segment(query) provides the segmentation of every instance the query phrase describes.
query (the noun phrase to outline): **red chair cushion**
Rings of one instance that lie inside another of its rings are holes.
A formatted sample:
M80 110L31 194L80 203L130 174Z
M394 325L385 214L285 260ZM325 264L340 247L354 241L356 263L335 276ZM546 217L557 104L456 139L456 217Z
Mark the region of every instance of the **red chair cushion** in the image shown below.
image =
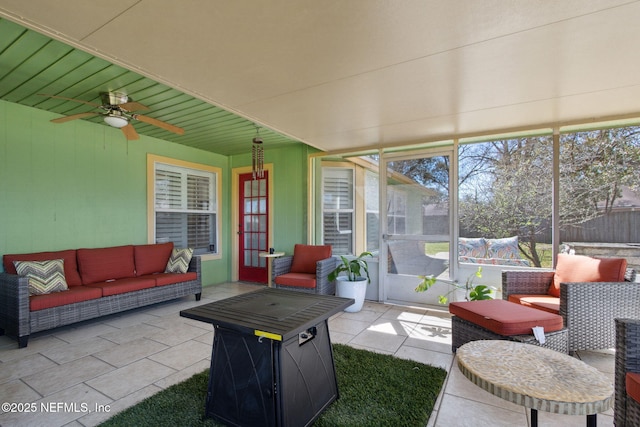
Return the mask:
M166 242L168 243L141 245L134 246L134 253L136 276L141 276L149 274L164 272L171 254L174 246L173 242Z
M636 402L640 402L640 373L626 372L626 391L629 396L633 398Z
M561 316L503 300L482 300L478 301L453 302L448 305L450 313L500 335L506 336L532 334L532 328L536 326L542 326L547 333L563 329L563 320Z
M102 296L102 290L97 288L91 288L84 286L74 286L64 291L40 295L35 295L30 297L30 310L35 311L76 303L89 300L101 298Z
M134 254L134 250L132 245L113 247L89 249L78 249L77 252L79 271L84 285L88 284L135 276Z
M534 308L556 314L559 314L560 298L549 295L537 295L515 294L508 295L508 301L525 306Z
M138 278L145 279L150 279L154 280L157 286L164 286L182 282L196 280L197 278L197 272L188 272L186 273L160 273L141 276Z
M143 289L152 288L156 286L156 281L152 279L136 278L126 278L113 281L94 283L85 286L88 287L101 289L103 297L131 292Z
M17 261L45 261L57 259L63 259L64 265L65 280L69 286L77 286L82 285L82 281L78 272L78 268L76 258L76 250L61 250L63 251L43 252L27 254L5 254L3 257L4 270L10 274L17 274L15 266L12 262Z
M285 273L287 274L280 275L275 278L275 283L279 285L308 288L312 289L316 287L316 278L315 274L301 273Z
M560 283L581 282L620 282L624 280L627 263L626 259L622 258L594 258L580 255L558 254L557 265L555 270L554 279L549 289L548 293L553 296L560 297Z
M310 245L296 244L294 247L294 253L290 272L295 273L306 273L315 275L316 271L316 263L324 259L330 258L332 254L331 245Z

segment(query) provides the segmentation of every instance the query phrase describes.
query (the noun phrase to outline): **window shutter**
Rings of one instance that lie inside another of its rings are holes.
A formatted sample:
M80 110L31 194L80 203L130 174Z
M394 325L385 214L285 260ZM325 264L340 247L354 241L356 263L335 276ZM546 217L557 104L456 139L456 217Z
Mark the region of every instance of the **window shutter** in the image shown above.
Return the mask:
M172 241L176 247L193 248L195 253L201 253L215 251L216 240L215 183L215 174L209 172L156 163L155 178L156 242Z

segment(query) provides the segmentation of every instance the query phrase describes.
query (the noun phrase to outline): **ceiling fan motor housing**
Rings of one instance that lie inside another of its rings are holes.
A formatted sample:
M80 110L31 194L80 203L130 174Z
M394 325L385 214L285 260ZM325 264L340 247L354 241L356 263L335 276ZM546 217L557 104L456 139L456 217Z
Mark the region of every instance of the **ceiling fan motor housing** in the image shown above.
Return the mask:
M103 105L109 105L116 106L128 102L130 98L126 94L118 92L101 92L100 94Z

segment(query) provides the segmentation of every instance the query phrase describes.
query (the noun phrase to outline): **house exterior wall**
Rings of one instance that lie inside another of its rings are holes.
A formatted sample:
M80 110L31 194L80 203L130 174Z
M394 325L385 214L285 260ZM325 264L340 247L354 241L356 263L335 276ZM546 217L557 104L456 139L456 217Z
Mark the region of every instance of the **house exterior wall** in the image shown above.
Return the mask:
M147 243L146 158L148 153L221 167L223 181L221 221L221 239L222 259L203 262L203 285L221 283L230 279L229 215L230 161L228 157L144 136L136 141L126 141L120 130L80 120L57 125L49 122L58 115L0 100L0 255L7 253L22 253L85 247L102 247L118 245ZM290 215L282 221L293 221L294 215Z
M271 179L273 179L274 196L271 214L273 215L273 245L277 250L292 254L295 243L308 243L308 238L307 234L308 206L307 200L308 194L307 178L308 174L308 156L316 150L301 143L290 147L270 150L267 145L269 141L265 140L264 163L273 163L273 171ZM231 156L231 168L237 168L251 165L251 154Z

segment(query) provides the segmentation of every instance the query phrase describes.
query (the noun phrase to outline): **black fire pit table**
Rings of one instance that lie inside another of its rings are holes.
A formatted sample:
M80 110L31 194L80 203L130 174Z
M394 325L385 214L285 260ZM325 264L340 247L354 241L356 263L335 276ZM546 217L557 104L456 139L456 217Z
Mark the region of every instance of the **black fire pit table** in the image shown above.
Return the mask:
M209 323L215 327L208 390L205 409L206 415L230 425L243 426L308 426L339 396L327 319L355 302L351 299L270 288L252 292L181 311L181 316Z

